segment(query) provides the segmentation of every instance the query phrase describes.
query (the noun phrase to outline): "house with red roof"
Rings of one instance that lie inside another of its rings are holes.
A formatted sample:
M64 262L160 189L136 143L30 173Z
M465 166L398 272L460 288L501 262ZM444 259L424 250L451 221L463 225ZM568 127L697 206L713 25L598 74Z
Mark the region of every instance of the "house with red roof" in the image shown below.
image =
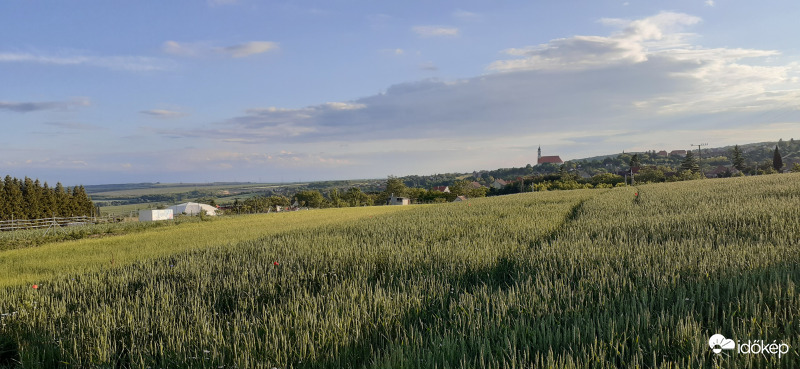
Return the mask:
M495 179L495 181L490 186L496 189L500 189L508 183L502 179Z
M437 191L445 193L450 193L449 187L447 186L436 186L432 188L433 191Z

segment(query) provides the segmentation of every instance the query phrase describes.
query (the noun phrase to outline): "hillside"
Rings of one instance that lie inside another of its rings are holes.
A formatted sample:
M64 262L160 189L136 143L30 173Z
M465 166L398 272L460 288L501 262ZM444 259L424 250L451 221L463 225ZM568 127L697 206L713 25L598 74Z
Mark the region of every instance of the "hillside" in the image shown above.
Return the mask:
M165 206L188 201L233 205L254 197L284 196L291 199L303 191L319 191L331 201L331 191L335 190L341 194L352 188L356 188L367 194L372 194L372 203L379 203L377 193L385 189L386 179L362 179L279 184L273 183L209 183L205 184L163 183L145 183L86 186L87 193L91 195L93 201L101 207L104 214L135 214L136 210ZM523 187L530 191L535 183L554 180L546 175L561 173L562 168L574 176L579 185L598 183L590 178L605 173L624 174L630 170L630 163L633 155L637 155L643 167L657 167L660 172L650 176L641 176L642 180L654 182L667 181L669 176L675 176L680 170L684 155L659 155L657 149L645 152L628 152L567 161L563 166L554 164L535 165L529 164L524 167L474 171L470 173L448 173L428 175L412 175L399 177L407 187L428 190L436 186L451 186L458 180L473 181L488 187L497 179L514 181L521 177L527 178ZM795 163L800 163L800 143L791 140L785 141L753 143L740 145L745 160L743 174L753 175L771 173L773 149L778 146L783 158L784 170L790 170ZM713 177L731 175L737 171L732 166L731 156L732 146L701 149L698 171ZM489 192L490 195L510 192ZM698 155L696 148L692 154ZM532 154L531 161L537 159Z
M554 191L475 199L468 202L404 207L405 211L322 224L311 220L243 242L202 245L188 243L163 256L122 265L99 264L76 270L44 275L37 285L0 288L0 365L29 367L86 366L353 368L413 367L692 368L730 367L735 368L798 367L800 360L794 345L799 339L800 296L795 291L800 275L800 254L796 252L800 235L800 173L658 184L600 190ZM736 340L760 339L793 345L784 355L711 354L708 338L719 333ZM326 215L326 219L361 209L328 209L293 213L295 217ZM236 221L271 218L236 217L225 227L236 230ZM8 254L0 251L0 267L9 269ZM163 238L182 228L178 226L160 229Z

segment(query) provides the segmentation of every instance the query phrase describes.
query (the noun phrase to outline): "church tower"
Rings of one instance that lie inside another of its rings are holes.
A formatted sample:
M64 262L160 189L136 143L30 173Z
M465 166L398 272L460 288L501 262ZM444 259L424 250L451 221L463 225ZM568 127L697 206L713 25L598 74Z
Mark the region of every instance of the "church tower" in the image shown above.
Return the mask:
M538 149L538 153L537 162L541 159L542 155L541 154L541 148L539 145Z

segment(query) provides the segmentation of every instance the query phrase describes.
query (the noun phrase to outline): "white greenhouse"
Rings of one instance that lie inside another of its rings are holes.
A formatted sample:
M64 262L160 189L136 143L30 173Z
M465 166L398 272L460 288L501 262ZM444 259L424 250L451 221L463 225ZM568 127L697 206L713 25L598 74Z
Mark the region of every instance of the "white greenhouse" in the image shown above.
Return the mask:
M189 202L168 207L176 214L196 215L201 212L205 212L205 215L213 216L217 215L217 209L211 205Z

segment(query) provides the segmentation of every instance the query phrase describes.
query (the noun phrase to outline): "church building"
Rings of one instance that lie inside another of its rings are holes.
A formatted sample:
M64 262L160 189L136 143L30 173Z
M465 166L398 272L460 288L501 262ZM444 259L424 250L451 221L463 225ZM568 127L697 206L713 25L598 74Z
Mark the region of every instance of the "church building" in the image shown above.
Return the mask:
M549 163L554 164L563 164L563 160L558 156L542 156L542 151L540 146L538 149L538 156L537 165Z

